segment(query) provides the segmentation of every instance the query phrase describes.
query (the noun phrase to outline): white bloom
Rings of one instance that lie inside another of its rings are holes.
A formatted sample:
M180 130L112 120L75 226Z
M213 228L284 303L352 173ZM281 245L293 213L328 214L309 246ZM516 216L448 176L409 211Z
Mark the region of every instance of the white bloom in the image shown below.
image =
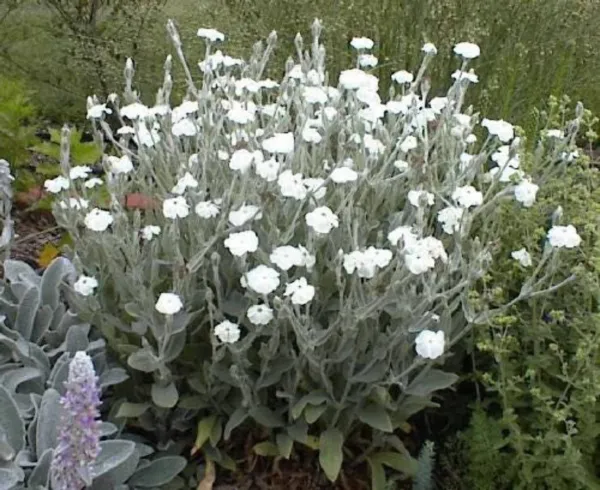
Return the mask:
M344 183L356 181L358 178L358 173L350 168L344 166L334 169L330 175L331 180L336 183Z
M567 152L561 152L560 157L564 160L569 163L573 161L578 158L579 158L579 152L580 151L576 150L575 151Z
M524 207L532 207L535 201L539 186L526 179L518 184L514 189L514 193L516 200L523 204Z
M418 242L418 237L412 230L411 226L400 226L389 232L387 237L393 246L397 246L399 241L402 240L403 246L406 247L414 246Z
M325 180L321 178L305 178L302 182L308 193L312 193L312 195L317 201L325 197L327 189L324 185Z
M120 108L119 112L121 116L133 120L142 119L148 117L149 113L149 109L144 105L138 102L136 102Z
M497 174L500 174L499 181L505 183L512 182L514 175L516 180L520 180L524 178L524 172L511 166L507 166L502 169L499 167L492 168L489 172L490 177L494 179Z
M171 192L174 194L181 195L185 192L187 188L198 188L198 181L193 177L191 173L187 172L180 178L172 189Z
M291 300L293 304L300 305L305 305L313 299L315 294L315 290L314 286L308 284L305 277L302 277L292 282L287 284L284 294L285 297L291 296Z
M266 152L276 154L288 154L293 153L294 149L294 137L293 133L287 132L289 133L275 133L272 137L265 139L262 143L262 147Z
M457 70L450 76L455 80L465 80L471 83L475 84L479 82L479 78L478 77L475 73L473 69L471 69L467 72L459 70Z
M359 69L349 69L341 72L339 78L339 85L346 90L357 90L361 88L368 90L372 92L377 92L378 88L378 78L371 74L365 72Z
M243 174L250 168L254 159L254 154L246 149L241 149L235 151L231 157L229 164L229 166L232 170L236 170Z
M363 139L363 143L365 148L369 154L375 157L385 152L386 147L383 142L378 139L374 138L371 134L365 134Z
M194 121L189 118L185 118L175 123L172 127L172 134L175 136L194 136L198 133L198 129Z
M236 233L231 233L224 241L225 248L228 248L232 255L237 256L242 256L250 252L255 252L258 248L258 237L254 231L250 230Z
M223 343L234 343L238 341L240 337L240 330L239 325L228 320L226 320L215 326L214 331L215 336Z
M452 195L452 199L460 206L466 208L478 206L483 203L483 194L471 186L463 186L457 188Z
M243 204L238 209L234 211L230 211L228 218L230 224L236 227L242 226L242 225L251 220L258 220L262 218L262 212L258 206L253 205L249 205Z
M551 246L558 248L577 248L581 243L582 239L578 234L575 227L572 224L567 226L553 226L548 233L548 239Z
M472 144L476 142L477 140L477 136L474 134L470 134L465 138L465 142L468 144Z
M274 317L272 309L266 305L263 304L259 305L254 305L248 308L247 312L247 316L250 322L255 325L265 325L269 323Z
M417 148L418 146L418 142L415 136L409 135L404 140L400 145L400 150L405 153L406 153Z
M78 279L73 285L74 290L79 294L83 296L89 296L93 294L95 289L98 287L98 281L93 277L89 277L82 274Z
M435 359L439 357L443 354L445 346L445 341L444 332L440 330L441 331L434 332L430 330L422 330L415 339L415 348L418 355L424 358Z
M378 269L386 267L390 262L392 258L392 251L385 249L378 249L374 247L370 247L364 251L355 251L344 255L343 265L347 273L351 274L356 270L359 277L372 279L375 275Z
M401 70L396 72L391 75L392 80L399 84L409 84L413 82L414 78L413 74L405 70Z
M522 249L514 251L511 253L511 257L516 260L524 267L530 267L532 264L532 260L530 255L526 249L522 247Z
M273 89L279 87L278 83L270 79L266 79L264 80L260 80L258 83L260 87L260 88L267 89Z
M545 135L549 138L555 138L560 139L564 138L564 133L562 130L556 129L551 129L546 131Z
M503 120L492 120L485 118L481 123L482 126L487 128L490 134L498 137L502 142L507 143L511 141L514 137L514 127L509 123Z
M364 104L371 108L375 108L380 107L382 111L384 108L381 103L381 99L376 89L369 87L360 87L356 92L356 98Z
M306 187L303 182L303 176L299 173L293 174L291 170L286 170L280 174L277 181L282 196L287 197L292 197L297 200L301 200L305 198L308 192Z
M436 46L432 43L425 43L422 48L422 51L427 54L434 55L438 53Z
M365 68L372 68L377 66L378 62L378 58L375 56L371 54L360 54L358 57L358 63L360 67Z
M59 206L63 209L71 209L80 210L87 209L89 205L89 201L85 199L81 198L69 198L69 200L65 202L66 201L60 201Z
M134 170L133 164L130 158L126 154L120 158L113 156L108 156L107 159L110 168L110 172L115 175L122 174L126 174Z
M53 193L59 193L60 191L69 189L70 185L70 180L62 176L59 176L55 178L44 182L44 186L47 191Z
M433 194L426 191L420 190L412 190L408 192L408 201L415 207L420 207L423 200L427 206L432 206L434 203L434 199L435 199Z
M306 214L305 219L307 225L319 234L328 234L333 228L337 228L339 225L339 218L333 213L329 207L325 206L321 206Z
M405 252L404 257L406 265L410 272L416 275L422 274L435 267L435 260L439 259L446 263L448 258L444 248L442 242L433 237L425 237L405 246Z
M473 59L479 57L480 53L480 49L478 45L468 42L462 42L457 44L454 48L454 52L458 55L466 59Z
M167 218L171 219L184 218L189 215L189 206L185 198L181 196L177 196L179 197L164 199L162 207L163 215Z
M259 265L248 272L242 277L241 284L243 287L247 287L259 294L267 295L274 291L280 285L279 273L274 269L264 265Z
M275 159L271 158L271 159L259 161L255 161L255 168L257 175L264 179L268 182L272 182L277 180L280 168L280 164Z
M218 204L213 201L202 201L197 203L194 209L195 213L200 217L205 219L209 219L215 217L219 214L220 210Z
M141 230L142 238L147 241L148 241L152 240L154 236L158 236L160 234L161 230L162 229L158 226L154 225L147 225Z
M438 220L442 225L444 232L448 234L453 234L458 231L459 231L464 209L457 207L451 206L443 209L438 212Z
M303 97L306 102L310 104L323 104L327 103L328 99L327 93L325 92L323 88L319 87L312 87L308 86L303 88Z
M302 132L302 138L304 142L318 144L322 141L322 137L318 131L314 128L307 125L304 128Z
M167 315L173 315L179 312L183 308L183 304L181 298L177 294L171 293L161 293L155 305L155 309L160 313Z
M95 177L88 179L84 184L84 187L91 189L95 187L103 184L104 182L102 179Z
M161 137L156 126L150 131L145 124L138 124L137 129L137 133L133 140L137 143L136 144L145 146L149 148L153 147L157 143L161 141Z
M88 166L82 165L80 166L76 166L70 169L69 176L70 180L83 179L87 179L88 174L93 170Z
M97 119L101 118L105 114L112 114L112 110L106 107L106 104L97 104L89 107L87 113L87 119Z
M440 114L447 105L448 103L448 98L446 97L435 97L430 100L429 104L431 108L435 113Z
M300 266L304 265L305 258L303 252L298 248L287 245L275 248L269 257L270 261L276 265L282 270L286 271L295 266Z
M212 42L224 41L225 35L221 32L215 29L211 28L200 28L197 32L197 36L208 40Z
M314 266L316 262L316 257L309 252L306 248L299 244L298 249L301 251L302 255L302 263L301 265L307 268L307 270L311 271Z
M95 231L104 231L112 224L114 220L112 216L109 212L96 208L94 208L85 216L84 221L85 226L89 229Z
M171 117L172 123L174 124L186 118L190 115L195 113L199 111L199 101L194 101L186 100L172 110Z
M399 159L400 160L396 160L393 165L394 165L395 168L402 172L406 171L409 167L409 163L407 161Z
M353 48L357 50L369 50L373 48L374 44L374 42L370 39L366 37L354 37L351 41L350 43Z

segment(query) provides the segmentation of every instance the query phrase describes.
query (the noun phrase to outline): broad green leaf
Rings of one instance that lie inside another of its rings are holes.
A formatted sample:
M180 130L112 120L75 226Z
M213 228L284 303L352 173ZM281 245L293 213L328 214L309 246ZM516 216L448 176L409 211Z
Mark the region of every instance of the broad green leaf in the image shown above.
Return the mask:
M319 443L319 462L328 479L332 482L336 481L340 472L343 460L343 446L344 440L343 435L337 428L330 428L320 434Z
M385 432L391 433L393 430L392 423L386 410L382 407L374 403L371 403L359 409L357 414L360 421L370 426L375 429Z
M351 378L353 382L372 383L381 380L385 375L389 368L389 363L384 361L380 361L369 367L368 367L361 372Z
M264 406L257 406L250 409L249 414L254 420L265 427L270 428L275 428L284 426L284 422L281 416Z
M210 416L203 418L198 422L197 427L197 436L194 443L194 447L192 451L192 454L202 448L205 443L209 438L214 425L217 421L217 415L210 415Z
M153 355L153 353L146 349L140 349L130 355L127 360L128 365L132 368L139 371L149 373L156 371L160 367L159 359Z
M137 418L143 414L152 406L148 403L137 403L124 402L120 406L115 417L120 418Z
M384 468L382 464L377 461L374 461L371 457L367 457L367 461L369 465L371 473L371 480L372 484L371 486L371 490L386 490L386 477Z
M100 388L104 388L122 383L130 377L125 370L121 368L111 368L103 372L99 379Z
M315 391L303 396L297 401L292 408L291 411L292 418L295 420L299 418L307 405L309 404L316 405L320 405L327 402L329 398L324 392L320 391Z
M218 421L214 424L210 434L210 443L214 446L216 447L220 441L223 433L223 426L221 420L216 420Z
M450 373L435 369L431 369L421 378L417 377L407 388L405 392L410 395L425 397L438 390L445 389L449 387L456 382L459 378L456 374Z
M94 481L102 479L117 483L123 483L133 472L139 461L139 454L136 450L135 442L125 440L109 440L100 442L100 452L93 467Z
M128 481L129 487L154 488L159 487L168 483L174 479L187 465L187 460L179 456L164 456L153 460L150 464L133 474Z
M292 451L294 442L292 438L288 434L284 433L278 433L276 436L276 441L279 452L279 454L286 459L289 459Z
M153 401L158 407L165 408L173 408L177 403L179 395L175 384L171 382L167 384L159 383L156 382L152 384L151 391L151 396Z
M245 408L239 407L233 412L225 426L224 433L224 439L229 440L232 431L244 422L248 418L248 413Z
M276 457L280 455L279 450L277 445L269 441L264 441L255 445L252 447L254 453L260 456L271 457Z
M418 464L417 460L409 456L395 452L380 452L371 456L371 459L375 462L387 466L408 476L411 477L415 475L418 468Z
M323 404L318 406L310 405L306 406L304 413L305 419L308 424L312 424L317 421L326 410L328 405Z

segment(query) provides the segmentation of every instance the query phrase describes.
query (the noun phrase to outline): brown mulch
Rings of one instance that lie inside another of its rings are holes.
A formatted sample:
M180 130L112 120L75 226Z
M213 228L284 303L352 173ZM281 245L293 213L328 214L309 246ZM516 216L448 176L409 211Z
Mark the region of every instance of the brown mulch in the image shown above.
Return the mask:
M56 229L56 224L50 211L31 210L26 208L18 208L13 211L14 230L15 236L11 251L10 258L26 262L36 269L40 268L38 262L38 258L44 247L48 242L57 245L61 237L60 230Z

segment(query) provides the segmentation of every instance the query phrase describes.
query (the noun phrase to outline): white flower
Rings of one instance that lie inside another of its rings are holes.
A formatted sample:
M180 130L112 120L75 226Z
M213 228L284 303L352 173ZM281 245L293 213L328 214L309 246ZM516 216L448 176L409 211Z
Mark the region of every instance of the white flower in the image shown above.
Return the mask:
M405 153L406 153L417 148L418 146L418 142L415 136L409 135L404 140L400 145L400 150Z
M524 248L520 248L522 249L511 252L511 257L519 262L523 267L530 267L532 264L532 260L530 255L526 249Z
M260 80L258 83L260 87L260 88L267 89L273 89L279 87L278 83L270 79L266 79L264 80Z
M370 134L365 134L363 139L363 143L365 148L370 155L377 156L381 154L385 151L386 147L383 142L375 138Z
M578 234L575 227L572 224L567 226L553 226L548 233L548 239L551 246L558 248L569 248L569 249L578 247L581 243L582 239Z
M421 274L435 267L435 260L439 259L446 263L448 257L441 241L433 237L425 237L405 246L405 252L404 257L406 265L410 272L416 275Z
M274 317L272 309L266 305L263 304L259 305L254 305L248 308L247 312L247 316L250 322L255 325L265 325L269 323Z
M291 300L293 304L300 305L305 305L313 299L315 294L315 290L314 286L308 284L305 277L302 277L292 282L287 284L284 294L285 297L291 296Z
M242 226L242 225L251 220L258 220L262 218L262 212L258 206L253 205L249 205L243 204L238 210L230 211L228 218L230 224L236 227Z
M285 246L281 246L274 249L269 258L271 262L278 266L282 270L286 271L295 266L300 266L304 265L305 259L303 252L298 248L287 245Z
M425 43L422 48L421 50L425 53L427 54L434 55L438 53L436 46L432 43Z
M172 127L172 134L175 136L195 136L198 132L197 126L194 121L189 118L185 118L175 123Z
M405 70L401 70L396 72L391 75L392 80L399 84L409 84L413 82L414 78L413 74Z
M535 201L539 186L524 178L514 189L514 193L516 200L523 204L524 207L532 207Z
M371 54L360 54L358 57L358 63L360 67L367 68L372 68L378 65L378 58Z
M87 209L89 205L89 201L85 199L81 198L69 198L69 200L65 202L66 201L60 201L59 206L63 209L71 209L80 210Z
M392 258L392 251L385 249L378 249L374 247L370 247L364 251L355 251L344 255L343 265L347 273L351 274L356 270L359 277L366 278L373 278L379 268L386 267L390 262Z
M303 97L307 103L312 104L323 104L327 103L328 99L327 93L325 92L323 88L319 87L312 87L308 86L303 88L303 92L302 93Z
M481 123L482 126L487 128L490 134L498 137L502 142L507 143L511 141L514 137L514 127L509 123L503 120L492 120L485 118Z
M359 50L369 50L373 48L374 44L374 42L370 39L366 37L355 37L351 40L350 44L354 49Z
M389 232L387 237L393 246L397 246L399 241L402 240L403 246L406 247L414 246L418 242L418 237L412 230L411 226L400 226Z
M171 219L184 218L189 215L189 206L185 198L181 196L177 196L179 197L164 199L162 207L163 215L167 218Z
M101 118L105 114L112 114L112 110L106 107L106 104L97 104L89 107L87 113L87 119L97 119Z
M429 104L431 108L435 113L440 114L447 105L448 103L448 98L446 97L435 97L430 100Z
M359 69L349 69L341 72L339 78L339 85L346 90L357 90L362 88L366 90L369 90L374 93L378 91L378 78L371 74L365 72Z
M82 179L87 179L88 174L93 170L88 166L82 165L80 166L76 166L70 169L69 173L69 177L71 180Z
M120 174L126 174L134 170L133 164L130 158L126 154L120 158L113 156L108 156L107 159L110 168L110 172L115 175Z
M304 142L318 144L322 141L322 137L318 131L318 130L313 127L306 125L302 132L302 138Z
M483 203L483 194L471 186L463 186L457 188L452 195L452 199L460 206L466 208L478 206Z
M409 163L407 161L399 159L400 160L396 160L393 165L394 165L395 168L402 172L406 171L409 167Z
M424 358L435 359L439 357L443 354L445 346L445 341L444 332L440 330L441 331L434 332L430 330L422 330L415 339L415 348L418 355Z
M524 172L511 166L507 166L502 169L499 167L492 168L489 172L489 175L493 178L498 174L500 174L499 181L504 183L512 181L514 176L516 176L515 180L520 180L525 176Z
M475 73L473 69L470 69L468 72L457 70L451 75L452 78L456 80L465 80L471 83L476 83L480 82L478 77Z
M187 188L198 188L198 181L193 177L191 173L187 172L180 178L172 189L171 192L174 194L181 195L185 192Z
M258 237L254 231L250 230L236 233L231 233L224 241L225 248L228 248L232 255L237 256L242 256L249 252L255 252L258 248Z
M95 187L103 184L104 182L102 179L95 177L88 179L84 184L84 187L91 189Z
M550 129L545 132L546 137L551 138L555 138L560 139L564 138L564 133L562 130L556 129Z
M280 285L279 273L274 269L264 265L259 265L248 272L241 278L241 284L243 287L247 287L259 294L267 295L275 290Z
M336 183L344 183L356 181L358 178L358 173L350 168L344 166L334 169L330 175L331 180Z
M211 28L200 28L197 32L197 36L208 40L212 42L224 41L225 35L221 32L215 29Z
M408 192L408 200L413 206L417 208L421 206L423 201L424 201L427 206L433 206L435 198L433 194L423 190L412 190Z
M465 138L465 142L468 144L472 144L476 142L477 140L477 136L474 134L470 134Z
M120 108L119 112L121 116L133 120L142 119L148 117L149 113L149 109L144 105L138 102L136 102Z
M95 289L98 287L98 281L93 277L89 277L82 274L78 279L73 285L74 290L79 294L83 296L89 296L93 294Z
M246 149L235 150L229 162L229 166L232 170L236 170L243 174L251 167L254 157L253 153L252 153Z
M59 176L55 178L44 182L44 186L47 191L55 194L60 192L60 191L69 189L70 185L70 180L62 176Z
M257 161L255 163L255 168L257 175L264 179L268 182L272 182L277 180L280 168L280 164L274 159L272 158L267 160Z
M443 209L438 212L438 220L442 225L444 232L448 234L453 234L458 231L459 231L464 209L457 207L451 206Z
M479 57L480 53L480 49L478 45L468 42L462 42L457 44L454 48L454 53L466 59L473 59Z
M215 326L214 331L215 336L223 343L233 343L237 342L240 338L240 330L239 325L228 320L226 320Z
M215 217L219 214L220 210L218 204L213 201L202 201L197 203L194 209L195 213L200 217L205 219L209 219Z
M195 113L199 111L199 102L195 101L185 100L178 106L172 109L171 118L173 124L174 124L186 118L190 115Z
M84 221L85 226L89 229L95 231L104 231L112 224L114 220L112 216L109 212L96 208L94 208L85 216Z
M299 244L298 249L301 251L302 255L302 266L306 267L308 271L311 271L314 266L316 262L316 257L309 252L306 248Z
M306 214L305 219L307 225L319 234L328 234L333 228L337 228L339 225L339 218L333 213L329 207L325 206L321 206Z
M306 187L303 182L303 176L299 173L293 174L291 170L286 170L280 174L277 181L282 196L287 197L291 197L297 200L301 200L305 198L308 192Z
M293 133L275 133L272 137L265 139L262 143L262 147L266 152L276 154L288 154L293 153L294 149L294 137Z
M137 131L138 129L137 135L133 138L136 144L145 146L149 148L153 147L156 143L160 142L161 138L157 128L153 127L151 131L147 128L145 124L138 124Z
M325 197L327 189L324 185L325 180L321 178L305 178L302 182L308 193L312 193L312 195L317 201Z
M148 241L152 240L154 236L158 236L160 234L161 230L162 229L158 226L154 225L148 225L141 229L142 238L147 241Z
M160 313L167 315L173 315L179 312L183 308L183 304L181 298L177 294L171 293L161 293L155 305L155 309Z

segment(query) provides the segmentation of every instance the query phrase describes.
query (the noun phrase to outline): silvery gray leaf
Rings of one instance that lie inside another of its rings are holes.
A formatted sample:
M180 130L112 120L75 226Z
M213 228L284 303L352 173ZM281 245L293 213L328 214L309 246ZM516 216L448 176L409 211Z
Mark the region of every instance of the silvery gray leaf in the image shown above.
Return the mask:
M111 423L107 422L101 422L100 427L101 438L102 437L108 437L118 432L118 427L115 425Z
M89 345L88 337L90 329L90 325L86 324L72 325L67 332L65 340L65 350L73 355L78 351L86 351Z
M25 442L25 427L20 415L18 406L14 399L4 386L0 386L0 424L6 436L6 442L12 449L14 454L18 453L24 448Z
M36 452L39 459L48 449L54 449L56 446L62 417L64 412L60 402L60 394L54 389L50 388L44 393L37 418L36 429Z
M121 368L111 368L102 372L99 378L99 383L101 388L107 388L105 387L116 385L130 378L125 370Z
M179 396L176 386L173 382L167 383L156 382L152 384L151 393L152 400L158 407L165 408L173 408L177 403Z
M43 274L40 285L41 290L42 304L48 305L53 309L57 308L60 300L60 287L63 281L72 282L75 280L76 272L74 265L67 259L63 257L58 257L52 261Z
M41 302L40 292L37 286L32 286L25 291L19 303L17 315L15 321L15 330L21 334L24 339L30 340L32 334L36 315Z
M49 483L50 470L50 466L52 461L53 453L53 449L47 449L42 455L39 459L36 466L33 470L28 479L28 485L30 488L38 485L46 489Z
M168 483L178 475L187 466L187 460L179 456L164 456L153 460L150 464L141 470L139 470L129 479L128 484L135 487L146 488L154 488L159 487Z
M127 480L134 472L138 464L139 459L139 455L133 442L125 440L109 440L100 442L101 451L94 466L93 474L96 475L94 479L94 484L98 481L99 486L105 483L120 484Z

